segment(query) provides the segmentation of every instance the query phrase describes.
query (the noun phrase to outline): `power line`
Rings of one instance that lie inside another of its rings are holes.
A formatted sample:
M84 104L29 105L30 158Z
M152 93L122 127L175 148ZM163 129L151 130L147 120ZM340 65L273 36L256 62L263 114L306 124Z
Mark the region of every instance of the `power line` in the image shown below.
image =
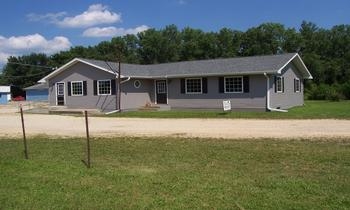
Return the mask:
M29 64L25 64L17 62L6 62L10 64L15 64L25 66L29 66L39 68L44 68L54 70L57 68L55 67L47 66L37 65Z
M47 72L40 72L42 73L32 74L20 76L9 76L1 75L2 78L21 78L24 77L22 78L27 77L31 77L38 76L43 74L47 74Z

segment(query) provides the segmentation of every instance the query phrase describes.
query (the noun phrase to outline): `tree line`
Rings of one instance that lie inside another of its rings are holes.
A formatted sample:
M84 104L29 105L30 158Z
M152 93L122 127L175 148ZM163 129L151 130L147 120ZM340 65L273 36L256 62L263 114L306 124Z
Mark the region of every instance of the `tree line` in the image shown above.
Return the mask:
M180 30L174 25L169 25L162 29L152 29L133 35L128 35L113 38L109 41L104 41L94 46L76 46L67 51L63 51L49 56L44 54L34 54L9 57L0 79L0 84L12 84L22 88L34 84L54 69L48 67L59 67L76 57L140 64L150 64L204 59L227 58L245 56L266 55L296 52L300 54L314 78L312 81L306 81L306 96L311 99L329 99L333 100L344 99L350 99L350 25L336 25L329 29L322 28L311 22L303 21L299 29L287 28L283 25L278 23L265 23L244 31L235 30L228 28L223 28L217 32L206 32L188 27Z

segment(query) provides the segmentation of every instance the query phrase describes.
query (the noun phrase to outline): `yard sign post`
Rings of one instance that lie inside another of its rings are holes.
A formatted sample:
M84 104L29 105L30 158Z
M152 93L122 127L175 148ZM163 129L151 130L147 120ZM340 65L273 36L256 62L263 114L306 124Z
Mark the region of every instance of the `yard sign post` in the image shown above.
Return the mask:
M28 153L27 144L25 130L24 122L23 113L22 105L20 105L20 110L21 120L23 135L24 149L25 159L29 159L28 157Z
M92 167L91 166L90 157L90 141L89 132L88 119L88 115L86 110L84 111L85 119L86 130L87 144L87 162L84 160L82 160L83 162L87 167L88 168Z

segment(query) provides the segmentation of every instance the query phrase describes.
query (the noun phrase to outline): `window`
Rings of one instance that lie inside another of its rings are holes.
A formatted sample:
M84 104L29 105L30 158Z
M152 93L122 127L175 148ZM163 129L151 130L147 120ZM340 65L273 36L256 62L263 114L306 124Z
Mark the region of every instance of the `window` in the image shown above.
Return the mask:
M225 81L224 79L225 85L224 84L225 89L225 93L243 93L243 77L241 76L237 77L225 77Z
M158 81L156 82L157 88L157 92L158 94L162 94L166 93L166 81Z
M83 94L83 82L81 81L75 81L71 82L71 95L74 96L82 96Z
M141 86L141 82L139 80L135 80L134 83L134 87L136 88L140 88Z
M99 80L98 83L98 95L111 95L111 80Z
M294 92L300 92L301 87L300 83L300 79L299 78L295 78L294 81Z
M283 92L284 86L284 81L283 77L276 77L275 87L276 91L277 92L281 92L279 93Z
M57 95L61 96L64 95L64 83L58 83L56 84L57 88Z
M190 79L186 79L186 94L201 94L202 92L202 79L200 78L192 78Z

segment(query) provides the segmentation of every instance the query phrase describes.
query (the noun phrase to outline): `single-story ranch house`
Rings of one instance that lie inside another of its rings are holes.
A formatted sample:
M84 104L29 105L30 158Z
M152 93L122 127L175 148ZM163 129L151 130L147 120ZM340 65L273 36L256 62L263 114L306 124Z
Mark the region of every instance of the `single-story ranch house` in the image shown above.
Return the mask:
M294 53L288 54L204 60L190 61L160 64L145 65L129 64L121 63L120 84L118 80L118 64L113 62L76 58L66 64L40 80L39 82L49 84L49 100L50 106L64 106L68 108L94 108L105 112L136 109L148 104L164 104L172 108L181 108L222 109L224 100L229 100L233 109L280 110L304 104L303 85L303 79L313 79L310 73L298 54ZM120 87L120 98L118 93Z

